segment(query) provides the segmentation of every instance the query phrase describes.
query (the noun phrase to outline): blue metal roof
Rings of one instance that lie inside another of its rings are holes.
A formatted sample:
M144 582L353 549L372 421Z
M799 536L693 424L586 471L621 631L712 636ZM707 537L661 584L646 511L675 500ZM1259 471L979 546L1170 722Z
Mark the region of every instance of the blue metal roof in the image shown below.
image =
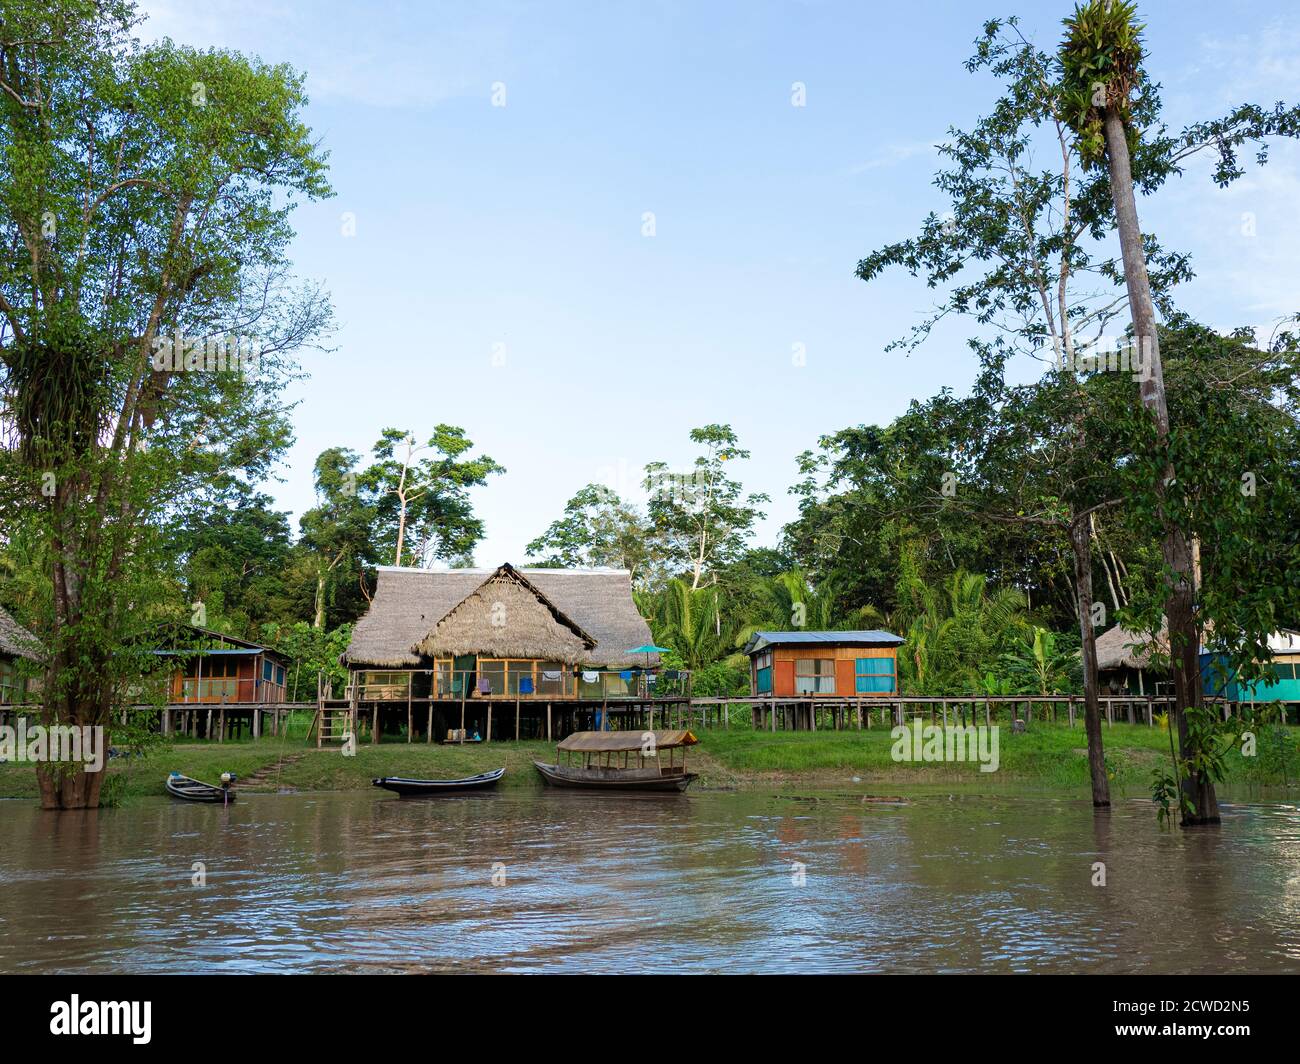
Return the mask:
M254 655L262 653L276 653L259 648L215 649L205 649L199 648L183 649L169 650L155 650L151 653L162 656L194 656L201 655L205 656L228 655Z
M752 654L769 646L821 645L834 646L900 646L906 641L900 637L882 630L834 631L801 631L759 631L754 633L745 648L745 654Z

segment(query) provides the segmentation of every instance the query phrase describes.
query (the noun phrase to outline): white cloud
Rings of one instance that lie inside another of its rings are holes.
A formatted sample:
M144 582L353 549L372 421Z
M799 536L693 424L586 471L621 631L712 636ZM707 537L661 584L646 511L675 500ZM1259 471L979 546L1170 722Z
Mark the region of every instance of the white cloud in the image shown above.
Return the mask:
M871 171L894 166L918 156L935 154L935 141L920 141L912 143L889 145L877 156L849 167L848 173L854 176Z

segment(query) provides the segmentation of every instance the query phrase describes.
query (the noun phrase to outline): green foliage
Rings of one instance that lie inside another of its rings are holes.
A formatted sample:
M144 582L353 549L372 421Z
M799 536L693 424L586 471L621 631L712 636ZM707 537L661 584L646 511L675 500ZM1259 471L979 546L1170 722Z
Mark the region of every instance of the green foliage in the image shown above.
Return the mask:
M967 695L984 688L989 665L1028 632L1024 595L1015 588L992 588L984 575L959 571L950 575L942 586L928 583L914 570L905 569L901 579L899 615L905 620L905 645L899 648L898 659L901 689L904 693L927 695Z
M1017 650L1001 655L1001 669L1016 693L1047 695L1079 693L1081 672L1077 646L1071 649L1066 648L1067 639L1038 625L1031 625L1026 642Z
M694 672L725 657L734 655L744 640L743 633L731 624L724 626L720 610L720 596L715 586L693 589L685 580L672 578L661 592L642 596L641 601L650 616L651 628L657 644L670 647L676 654L684 667Z
M449 561L470 555L485 533L481 519L475 516L468 489L486 484L488 477L506 472L504 468L488 456L472 456L473 444L459 427L439 423L424 444L417 444L413 432L385 427L372 450L374 461L360 476L358 487L373 507L375 550L393 564L427 565L435 560ZM404 504L403 550L400 560L396 555L399 524L403 519Z
M260 638L289 659L286 678L288 701L315 701L317 694L317 677L321 675L325 690L341 690L346 686L347 670L339 661L351 638L352 626L347 624L327 631L300 621L288 625L271 624L263 625Z
M540 557L539 564L545 567L612 567L629 569L634 586L644 587L656 566L648 523L637 508L621 499L611 488L597 484L588 484L566 503L563 515L525 547L530 556Z
M1141 40L1142 25L1136 21L1136 4L1125 0L1091 0L1076 7L1074 13L1065 20L1066 35L1061 47L1061 90L1066 121L1078 136L1077 149L1085 166L1104 165L1105 150L1101 115L1106 108L1115 111L1128 128L1132 119L1131 95L1141 76L1141 62L1144 56ZM1132 148L1136 143L1136 135L1131 129Z
M666 462L654 461L645 466L645 487L651 496L646 510L652 534L670 572L691 572L691 588L699 589L707 574L712 575L741 556L755 524L765 516L758 508L770 498L757 492L744 495L741 483L727 475L728 464L749 458L749 452L739 447L737 437L729 425L713 424L690 430L690 440L703 448L689 471L674 471Z

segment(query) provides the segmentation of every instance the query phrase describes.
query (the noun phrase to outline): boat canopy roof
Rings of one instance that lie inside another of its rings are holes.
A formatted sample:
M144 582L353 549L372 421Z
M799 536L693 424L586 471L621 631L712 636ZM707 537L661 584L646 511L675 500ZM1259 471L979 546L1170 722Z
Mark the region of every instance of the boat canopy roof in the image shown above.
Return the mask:
M668 749L698 744L699 740L688 730L666 730L650 732L632 729L626 731L610 732L582 731L571 734L558 743L558 749L567 752L637 752L648 744L647 736L654 735L653 744L656 749Z

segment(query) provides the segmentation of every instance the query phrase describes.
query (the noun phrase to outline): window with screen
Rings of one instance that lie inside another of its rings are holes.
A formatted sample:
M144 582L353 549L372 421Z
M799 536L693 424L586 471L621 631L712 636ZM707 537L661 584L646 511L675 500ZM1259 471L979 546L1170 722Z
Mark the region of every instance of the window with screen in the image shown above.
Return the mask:
M835 694L834 659L798 659L795 664L795 694Z
M480 659L478 669L478 692L482 694L503 695L506 690L506 662L502 660Z
M565 675L566 667L563 663L555 661L543 661L538 663L536 678L536 690L539 695L562 696L565 692Z

